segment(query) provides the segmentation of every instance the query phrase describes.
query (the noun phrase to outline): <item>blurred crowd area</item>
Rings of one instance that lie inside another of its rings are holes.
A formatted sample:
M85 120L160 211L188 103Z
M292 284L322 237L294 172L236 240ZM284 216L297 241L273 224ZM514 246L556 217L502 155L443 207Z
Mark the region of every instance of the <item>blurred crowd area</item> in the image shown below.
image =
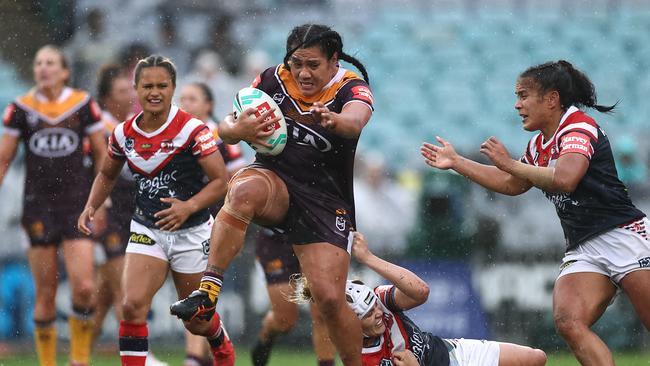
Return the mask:
M356 218L358 226L378 254L393 261L459 261L468 264L491 329L497 337L548 343L553 334L550 311L552 286L565 245L553 206L536 190L514 198L491 193L453 173L428 170L419 157L419 145L440 135L454 144L459 152L478 159L479 144L493 134L505 143L513 157L520 157L531 134L522 130L515 108L514 84L518 74L531 65L564 58L586 72L595 84L600 104L619 103L614 115L592 113L611 139L620 178L628 185L633 200L644 212L650 212L650 186L648 180L650 104L644 100L650 92L650 42L650 2L642 0L437 0L431 1L345 0L262 0L240 1L202 0L57 0L9 0L0 2L1 57L0 62L0 103L4 105L31 88L31 61L35 50L47 42L61 46L72 63L72 86L96 93L96 74L101 66L111 61L132 69L138 59L154 52L171 58L179 69L178 88L190 81L206 81L217 99L214 114L218 119L230 112L233 95L267 67L283 62L286 36L294 26L311 21L330 25L343 36L344 49L367 66L375 99L375 113L361 136L355 173ZM22 162L17 158L0 190L0 236L6 244L0 245L0 262L11 263L24 257L25 238L19 226L22 203ZM639 346L647 336L629 316L629 304L617 303L603 326L619 348ZM240 279L254 278L243 297L231 304L244 303L260 316L265 309L262 277L245 272L253 261L247 258L232 272ZM26 266L12 278L29 281ZM622 326L629 338L614 331ZM244 256L253 257L249 248Z

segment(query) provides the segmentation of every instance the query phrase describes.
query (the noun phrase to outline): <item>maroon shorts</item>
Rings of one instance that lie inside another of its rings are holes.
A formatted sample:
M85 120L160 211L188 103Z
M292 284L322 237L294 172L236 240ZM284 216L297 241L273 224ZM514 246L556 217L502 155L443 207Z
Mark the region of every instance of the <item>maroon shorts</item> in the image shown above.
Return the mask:
M278 233L266 228L261 228L256 237L256 247L255 254L264 272L267 283L269 285L281 283L288 283L292 274L296 273L300 273L300 265L298 260L293 251L292 247L287 241L286 235Z
M81 211L76 209L71 209L67 208L57 209L50 207L31 208L25 207L21 222L30 240L31 246L46 246L53 245L58 246L64 240L88 238L77 229L77 221Z

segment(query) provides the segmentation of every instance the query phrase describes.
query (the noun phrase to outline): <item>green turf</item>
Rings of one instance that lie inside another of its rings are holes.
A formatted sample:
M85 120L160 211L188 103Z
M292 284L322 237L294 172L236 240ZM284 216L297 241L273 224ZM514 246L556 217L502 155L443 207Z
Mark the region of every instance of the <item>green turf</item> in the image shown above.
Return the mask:
M274 351L269 366L307 366L311 365L316 366L316 362L313 353L309 352L298 352L287 349L279 349ZM615 355L617 366L650 366L650 353L625 353ZM36 357L32 354L25 354L4 359L0 359L0 366L5 366L28 365L32 366L37 365ZM547 366L580 366L571 355L567 354L550 354ZM183 357L183 354L179 352L168 354L158 349L157 355L160 359L167 362L172 366L181 366ZM117 356L107 355L103 356L96 356L91 364L94 366L114 366L119 365L119 360ZM246 366L251 365L248 352L242 350L237 352L237 365ZM65 359L60 357L58 365L60 366L65 365ZM337 361L337 365L341 365L340 361Z

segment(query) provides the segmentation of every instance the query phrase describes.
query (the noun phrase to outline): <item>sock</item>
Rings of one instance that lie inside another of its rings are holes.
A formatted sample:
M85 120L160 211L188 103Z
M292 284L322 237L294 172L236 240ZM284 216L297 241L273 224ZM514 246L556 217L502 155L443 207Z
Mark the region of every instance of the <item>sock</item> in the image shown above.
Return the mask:
M120 321L119 338L119 344L121 363L122 366L145 366L146 359L148 351L148 333L147 324L137 324L129 323L125 321Z
M34 335L36 348L40 366L56 366L56 357L57 335L56 329L54 325L54 319L47 321L34 321L35 325Z
M215 304L221 288L223 283L223 275L218 274L213 272L208 272L206 271L203 276L200 283L199 290L207 293L210 300Z
M77 365L85 365L89 364L93 332L94 330L92 318L93 311L88 309L83 309L73 306L73 314L68 318L68 322L70 331L70 362L72 366Z
M335 365L335 361L333 359L331 360L319 360L318 362L318 366L333 366Z
M265 342L259 339L257 341L255 345L251 351L252 362L254 366L266 366L270 357L274 342L273 337Z
M218 313L215 313L211 320L211 324L206 337L210 346L212 350L214 350L221 346L224 340L224 334L223 329L221 325L220 317Z

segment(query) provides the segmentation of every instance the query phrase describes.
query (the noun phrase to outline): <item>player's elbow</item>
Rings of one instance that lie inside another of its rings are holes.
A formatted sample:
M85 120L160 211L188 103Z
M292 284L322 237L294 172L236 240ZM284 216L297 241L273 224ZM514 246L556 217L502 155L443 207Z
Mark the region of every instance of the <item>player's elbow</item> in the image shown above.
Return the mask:
M573 193L576 189L580 181L575 179L559 177L555 174L553 181L553 186L555 193L564 193L569 194Z
M418 305L420 305L426 302L428 298L430 293L430 289L427 283L422 280L420 280L417 286L417 291L415 299L418 303Z

